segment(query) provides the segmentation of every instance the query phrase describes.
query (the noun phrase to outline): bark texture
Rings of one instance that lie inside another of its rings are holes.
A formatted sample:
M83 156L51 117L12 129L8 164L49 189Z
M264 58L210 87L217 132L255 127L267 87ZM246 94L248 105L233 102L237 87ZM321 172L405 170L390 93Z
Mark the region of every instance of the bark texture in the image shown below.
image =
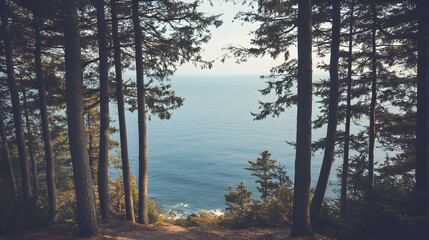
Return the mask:
M100 204L100 210L102 218L105 218L113 214L113 208L109 192L108 164L109 140L110 133L109 124L110 119L109 116L109 90L108 67L107 42L106 39L107 38L106 25L104 9L104 0L96 0L97 18L98 39L99 49L99 54L100 84L100 134L99 153L98 176L98 188Z
M298 96L297 119L297 131L296 152L295 167L293 211L291 236L313 235L311 227L309 210L311 171L311 122L312 100L312 32L311 9L311 0L300 0L298 8Z
M144 224L148 224L147 201L147 154L146 131L145 106L145 92L143 66L142 34L140 26L140 22L138 14L139 11L138 6L139 0L132 0L132 16L134 28L135 38L135 48L136 70L136 75L138 100L138 114L139 136L139 177L138 181L139 187L139 208L138 213L139 217L138 222Z
M354 5L351 6L350 20L349 33L348 60L347 67L348 67L347 72L347 90L346 117L345 130L344 151L341 180L341 187L340 206L341 216L345 215L346 208L347 190L348 167L349 163L349 158L350 136L351 111L351 92L352 70L352 65L353 61L352 57L353 43L353 28L354 20L353 16L354 12Z
M38 172L37 161L34 155L33 140L33 138L31 126L31 121L29 115L28 105L26 91L24 88L22 92L23 93L24 111L25 118L26 122L27 135L28 141L28 147L31 165L32 176L33 182L34 196L38 196L39 187Z
M2 109L0 109L0 133L2 141L3 155L4 161L6 162L9 179L11 190L12 197L15 198L17 197L17 188L16 179L15 177L13 165L11 160L6 131L4 123L3 114L4 114Z
M80 36L77 12L76 1L63 1L64 21L64 41L66 68L66 86L67 114L70 150L72 160L77 203L77 217L80 234L84 236L92 236L98 234L97 221L95 208L94 193L93 189L89 162L85 137L85 131L83 117L83 95L82 91L83 85L83 81L80 46Z
M118 33L118 22L116 6L116 0L111 0L112 29L113 40L114 50L114 55L116 83L116 92L118 108L118 113L120 133L121 154L123 175L124 190L125 196L126 219L135 222L134 211L134 207L130 183L130 167L128 153L127 135L126 128L125 114L124 99L123 86L122 73L121 56L120 43Z
M325 142L325 148L323 160L317 184L310 208L310 212L312 220L317 221L319 216L326 190L335 153L335 147L337 127L338 117L339 80L338 68L340 37L341 21L340 12L340 0L334 0L332 10L332 20L333 18L332 28L330 62L330 93L329 100L328 121L327 134Z
M35 38L36 42L35 49L35 55L36 77L38 85L39 91L40 110L42 130L44 145L46 165L46 177L48 193L49 219L52 223L57 221L57 197L56 186L55 165L53 149L51 134L49 124L48 114L47 109L47 103L45 87L45 83L42 72L41 53L40 19L35 12L35 18L34 20L35 24Z
M417 117L416 140L416 155L415 162L416 170L415 174L416 180L416 209L417 215L422 215L422 212L429 216L429 138L429 125L428 127L429 113L428 109L429 103L429 59L429 16L427 12L429 5L428 1L422 0L417 0L418 24L418 57L417 80Z
M16 136L21 168L21 174L23 190L24 200L29 200L33 196L31 188L31 183L29 162L26 148L23 124L23 121L21 115L21 109L17 86L15 73L11 46L11 42L9 30L8 18L6 13L7 7L5 0L0 0L0 11L2 23L2 27L4 43L4 47L6 58L7 77L8 83L10 90L13 113Z
M371 57L372 61L371 66L372 70L371 77L372 81L371 86L371 94L370 113L369 142L369 150L368 177L368 182L370 190L374 187L374 158L375 136L375 113L377 94L377 64L376 45L377 15L375 2L371 4L373 18L372 41L372 52Z

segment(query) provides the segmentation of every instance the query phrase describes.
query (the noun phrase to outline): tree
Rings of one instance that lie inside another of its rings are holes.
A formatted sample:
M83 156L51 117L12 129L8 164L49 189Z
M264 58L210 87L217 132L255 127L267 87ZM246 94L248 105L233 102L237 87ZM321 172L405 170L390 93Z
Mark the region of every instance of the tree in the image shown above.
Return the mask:
M20 160L21 170L21 174L24 197L25 200L29 200L33 195L31 189L30 171L28 158L26 148L24 133L23 123L21 115L21 108L19 99L18 90L14 68L9 27L8 18L6 12L8 8L5 0L0 0L0 11L2 23L2 27L4 43L4 47L6 55L7 75L8 83L10 90L13 112L16 136Z
M8 142L3 116L4 116L3 108L4 107L0 106L0 116L2 116L0 120L0 133L2 142L3 156L5 162L6 162L11 190L12 197L15 198L17 197L17 186L14 171L13 165L11 160Z
M310 198L311 164L311 128L312 94L312 39L311 35L312 31L311 10L311 0L300 0L298 8L298 100L296 153L295 166L294 193L292 225L291 236L313 235L311 227L309 210Z
M343 163L341 177L341 185L340 208L342 216L344 216L346 207L347 189L348 168L349 160L350 133L351 107L351 100L352 64L353 37L354 11L354 2L352 2L350 6L349 29L348 47L347 64L347 79L346 116L345 131L344 144L344 148Z
M118 20L117 13L116 0L111 0L112 30L114 53L115 70L116 90L116 96L118 108L118 113L120 133L121 154L122 164L124 192L125 197L126 219L135 222L134 213L134 207L130 183L130 170L128 152L127 134L126 130L125 111L124 101L123 84L122 75L121 54L119 38L118 33Z
M231 184L229 187L230 192L226 194L225 195L225 199L228 206L226 209L230 214L236 215L239 220L242 221L245 217L250 207L250 203L252 202L253 198L251 198L252 192L247 189L244 185L243 181L239 181L241 182L237 185L235 192L233 187Z
M92 186L91 174L90 169L85 138L83 118L83 109L82 90L83 84L80 45L80 37L76 1L63 1L64 21L64 43L66 67L66 90L68 130L69 134L70 150L72 160L77 203L79 231L81 235L90 236L98 234L97 222L95 208L94 192Z
M110 130L109 127L109 83L108 72L107 41L106 42L107 35L104 8L104 0L96 0L97 18L98 40L99 49L100 77L100 134L98 174L98 188L100 203L100 208L102 219L112 214L113 210L111 200L109 193L108 178L108 159Z
M377 11L375 3L371 3L372 19L372 29L371 44L372 48L371 59L371 71L372 69L371 78L371 97L370 112L369 117L370 115L369 138L369 149L368 177L369 187L371 190L374 186L374 158L375 136L375 116L376 112L375 111L376 107L377 95L377 59L376 44L377 22Z
M142 34L140 25L139 14L139 0L132 0L132 14L135 38L135 48L136 54L135 59L136 63L136 72L137 92L138 98L137 102L138 108L139 141L139 177L138 181L139 189L139 209L138 213L139 217L138 222L144 224L148 224L147 207L147 154L146 131L145 89L144 79L143 72L143 63Z
M417 119L416 136L415 171L417 199L417 205L418 213L422 211L429 215L428 197L429 195L429 141L428 137L429 129L428 125L429 117L428 104L429 106L429 81L428 77L429 73L429 42L428 38L429 26L429 17L426 11L428 9L429 5L428 1L417 0L418 28L418 54L417 77Z
M27 97L26 91L24 88L22 92L23 94L23 101L24 113L27 131L28 147L30 159L32 167L31 171L32 171L34 193L35 198L36 197L38 196L39 188L38 172L37 161L34 155L34 144L30 117L29 115Z
M272 190L278 186L272 181L273 175L273 171L277 170L276 160L270 158L271 154L267 151L265 151L261 153L260 152L261 158L257 158L257 162L248 161L251 167L245 169L253 172L250 174L258 178L255 182L260 184L260 187L257 187L258 191L262 193L261 198L265 200L272 195Z
M34 17L35 44L35 48L34 52L35 60L36 77L38 88L39 93L40 111L42 130L45 154L46 166L46 177L48 192L49 220L53 222L57 222L57 192L56 188L55 165L51 134L50 131L48 115L47 108L47 103L45 87L45 81L43 75L42 68L41 55L41 41L40 26L41 22L40 15L39 11L35 10L37 11L33 11Z
M320 213L320 211L325 194L335 153L336 134L337 130L338 114L339 84L339 73L338 66L340 42L341 18L340 14L341 8L340 0L334 0L332 3L332 36L330 62L329 68L330 80L329 106L327 135L325 141L325 149L319 177L311 204L310 211L312 220L317 220Z

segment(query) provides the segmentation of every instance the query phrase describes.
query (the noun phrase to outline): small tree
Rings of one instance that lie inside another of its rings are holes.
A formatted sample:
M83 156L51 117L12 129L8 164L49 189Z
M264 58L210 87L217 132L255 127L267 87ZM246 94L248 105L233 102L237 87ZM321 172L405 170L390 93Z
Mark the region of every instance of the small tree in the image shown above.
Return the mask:
M227 214L234 218L238 219L240 221L244 220L244 219L250 208L250 205L253 199L251 196L253 192L249 191L244 185L242 180L236 187L236 191L234 191L233 185L230 185L229 188L230 192L225 194L225 199L228 206L226 209L227 210Z
M251 167L244 169L252 171L251 175L257 177L256 183L260 184L260 187L257 187L258 191L262 193L261 198L265 201L272 195L273 189L276 189L276 184L272 180L275 172L278 167L274 164L278 161L270 158L271 154L267 151L265 151L261 153L260 152L261 158L257 158L257 162L248 161Z
M291 222L293 192L291 188L292 183L285 170L285 166L276 165L276 160L270 158L271 154L267 151L265 151L260 154L262 157L257 159L256 163L249 161L252 167L244 169L252 171L251 175L257 177L256 183L260 184L260 187L257 187L258 191L262 193L261 197L263 201L253 201L251 213L254 217L254 224L257 226L281 226Z

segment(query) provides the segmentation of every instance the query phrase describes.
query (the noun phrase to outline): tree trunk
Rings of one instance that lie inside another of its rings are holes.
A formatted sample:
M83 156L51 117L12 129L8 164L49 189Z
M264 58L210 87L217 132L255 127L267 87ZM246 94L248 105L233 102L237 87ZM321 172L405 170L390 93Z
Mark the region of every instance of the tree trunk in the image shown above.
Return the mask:
M138 223L148 224L147 203L147 153L146 132L145 109L145 90L143 73L142 44L142 35L141 31L139 18L138 13L139 12L138 5L139 0L132 0L132 15L134 28L135 38L135 47L136 69L136 75L138 100L138 114L139 136L139 178L138 182L139 186L139 210L138 212L139 216Z
M106 218L113 213L113 208L109 192L108 166L109 140L110 135L109 122L109 89L108 66L107 45L106 38L107 38L105 17L104 8L104 0L96 0L97 16L98 39L99 47L99 53L100 63L99 67L100 71L100 134L99 153L98 176L98 188L100 204L100 209L102 218Z
M311 204L310 208L310 212L312 220L317 222L325 194L333 161L334 161L336 136L338 117L338 97L339 93L338 66L341 22L340 11L340 0L334 0L332 8L332 17L333 21L332 26L332 40L331 45L330 68L329 70L330 74L330 96L329 101L328 124L324 155L319 177Z
M46 168L46 177L48 193L49 219L52 223L57 221L57 196L56 187L55 166L52 141L49 125L49 122L47 110L47 102L45 90L45 83L42 72L41 53L40 21L40 19L35 12L35 20L34 18L35 25L35 57L36 77L38 85L39 91L40 110L42 129L43 138L45 150Z
M376 55L376 33L377 25L376 27L377 19L377 15L375 3L371 3L373 18L372 41L371 39L372 45L372 57L371 55L372 63L372 72L371 77L372 81L371 92L370 118L369 137L369 152L368 175L368 179L369 187L371 190L374 186L374 157L375 135L375 111L377 95L377 73L376 66L377 62Z
M119 125L120 131L121 155L122 160L123 180L125 197L126 219L135 222L134 211L134 207L130 183L130 169L128 153L127 138L125 115L124 99L122 74L120 45L118 33L118 21L116 9L116 0L111 0L112 29L113 40L114 50L115 74L116 78L116 90L118 110Z
M91 131L91 114L89 109L87 112L86 125L88 136L88 150L87 148L88 153L89 163L90 164L91 178L94 180L96 176L95 174L94 157L93 150L94 152L93 143L93 137ZM84 119L85 117L85 111L84 113Z
M3 153L3 157L6 163L8 171L9 178L11 189L12 197L15 198L17 197L17 185L12 162L10 157L10 153L8 143L5 126L3 121L4 112L3 114L3 109L0 109L0 136L1 134Z
M346 209L347 187L348 170L349 158L350 132L351 110L351 92L352 70L352 64L353 58L352 60L353 35L352 37L353 31L353 25L354 21L353 17L354 11L354 4L352 3L351 7L350 20L349 35L348 58L347 95L346 118L345 129L344 152L342 171L341 188L340 206L341 216L344 217Z
M85 138L85 131L83 119L83 95L82 91L83 85L83 80L81 63L80 40L80 36L77 12L76 1L63 1L64 21L64 43L66 66L66 89L67 111L68 128L71 158L72 158L77 204L77 216L80 234L84 236L90 236L98 234L96 213L95 209L94 192L93 188Z
M429 63L428 59L429 55L429 16L426 11L429 7L429 3L425 0L417 1L418 23L418 58L417 81L417 117L416 140L416 155L415 162L416 170L415 174L416 180L416 209L417 215L422 215L423 212L429 215L429 138L429 130L428 126L429 114L428 108L429 104Z
M296 151L295 168L293 213L292 220L293 221L291 234L292 236L309 235L313 234L310 223L309 206L310 194L311 170L311 122L312 100L312 39L311 4L311 0L300 0L298 8L298 96L297 119L297 134Z
M2 25L4 44L6 58L7 76L8 84L10 89L11 99L13 112L17 143L20 160L21 170L21 174L23 190L24 200L29 200L32 196L30 173L29 161L27 155L24 133L23 123L21 115L21 109L16 80L13 61L12 54L11 42L9 32L8 19L6 13L6 8L7 8L5 0L0 0L0 6Z
M34 187L34 196L38 196L39 185L38 176L37 162L34 156L33 141L33 139L31 127L31 122L29 116L27 98L25 87L22 92L23 94L24 108L24 112L26 123L27 132L28 140L28 147L30 159L32 166L33 187Z

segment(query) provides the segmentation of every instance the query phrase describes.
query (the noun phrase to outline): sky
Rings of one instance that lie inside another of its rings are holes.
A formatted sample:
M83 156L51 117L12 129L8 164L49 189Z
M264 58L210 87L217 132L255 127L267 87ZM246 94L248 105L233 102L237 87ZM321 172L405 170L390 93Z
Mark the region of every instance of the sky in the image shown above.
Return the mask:
M250 32L258 27L257 24L243 23L242 21L238 20L233 21L236 14L240 11L245 11L246 7L239 4L227 3L220 0L214 0L211 7L207 2L200 7L200 11L204 12L210 15L222 14L221 18L224 23L218 28L211 27L212 36L211 40L206 44L203 45L204 51L202 55L205 60L215 60L214 64L212 69L206 69L202 70L189 63L179 67L176 73L178 75L240 75L244 74L259 75L267 74L270 68L280 64L282 60L274 60L268 57L261 59L251 58L247 63L236 64L234 59L227 59L223 64L220 59L227 51L222 49L229 45L250 47Z
M257 58L252 58L244 63L237 64L234 59L227 59L223 64L220 60L227 51L222 49L229 45L238 46L250 47L251 31L257 29L258 24L253 24L233 19L239 11L246 11L247 7L240 4L235 4L221 0L212 0L212 7L207 1L200 7L200 11L204 12L210 15L222 14L221 18L224 22L219 28L211 27L212 37L210 41L202 46L204 50L202 55L205 60L215 60L212 69L200 69L189 63L183 65L178 68L176 75L264 75L269 73L270 68L281 64L283 59L281 58L275 60L269 57ZM313 74L323 74L326 72L314 68ZM297 56L296 48L291 50L291 57Z

